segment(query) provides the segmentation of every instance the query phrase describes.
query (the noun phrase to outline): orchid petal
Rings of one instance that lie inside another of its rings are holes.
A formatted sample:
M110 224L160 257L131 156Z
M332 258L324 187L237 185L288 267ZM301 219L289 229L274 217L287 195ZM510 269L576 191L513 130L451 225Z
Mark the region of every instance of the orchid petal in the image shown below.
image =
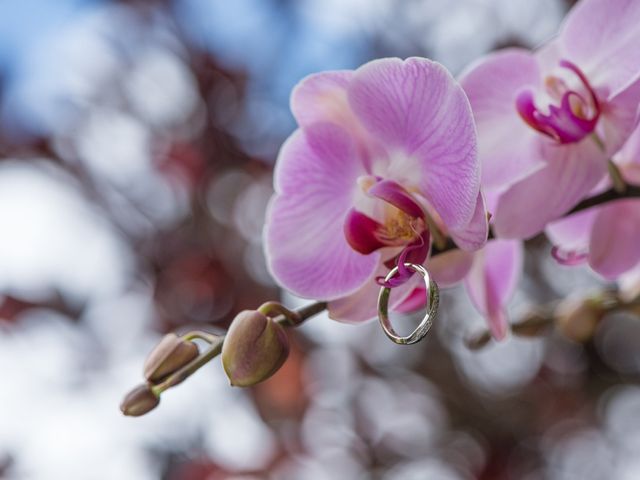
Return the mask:
M373 185L368 191L368 194L379 198L394 206L409 215L415 218L422 218L424 213L419 203L413 198L409 192L396 182L389 180L383 180Z
M607 155L611 156L620 150L631 136L638 125L638 107L640 103L640 79L639 79L615 96L609 101L600 121L603 140L606 148Z
M640 186L640 125L634 131L625 144L622 149L619 150L613 160L619 167L625 182L631 185Z
M489 55L465 71L460 78L460 82L469 98L478 131L478 154L482 167L482 184L485 189L503 188L524 178L544 165L537 151L538 139L539 134L529 127L519 116L516 109L516 100L520 92L526 87L535 88L541 83L541 75L536 58L532 53L522 49L507 49Z
M344 235L344 224L357 187L357 178L365 173L363 164L359 162L353 142L344 130L332 124L314 124L293 134L281 149L275 173L276 195L268 210L265 231L265 238L268 266L275 279L284 287L301 297L330 300L356 291L369 279L373 282L373 275L379 262L379 254L362 255L351 248Z
M537 49L534 54L541 72L550 72L554 70L562 59L565 54L562 44L555 36L554 38Z
M414 289L401 304L397 306L395 310L400 313L411 313L421 309L426 306L427 302L426 290L424 286L419 287Z
M635 166L640 165L640 126L638 126L627 140L627 141L617 154L615 159L618 164L623 165Z
M310 75L301 80L292 91L291 98L291 110L298 124L303 127L319 122L331 122L346 128L353 123L354 118L349 106L347 98L347 87L354 71L344 70L342 71L329 71Z
M506 303L514 292L522 272L523 260L523 250L521 242L509 240L494 240L487 243L484 249L476 253L474 261L470 271L465 280L465 285L473 304L483 316L487 318L490 330L495 339L502 340L508 331L508 320L506 312Z
M449 234L453 240L461 249L469 251L477 250L483 246L487 240L489 229L487 213L483 196L479 193L477 199L476 208L473 216L469 224L465 228L454 230L450 230Z
M593 224L593 229L591 237L589 262L591 267L606 278L613 279L630 269L640 262L640 200L623 200L610 203L600 208Z
M438 254L431 257L426 261L425 266L432 278L439 286L444 287L452 286L461 281L468 273L472 265L474 257L473 253L455 249L453 250Z
M566 251L584 252L588 250L593 224L598 213L599 208L592 208L577 213L551 223L547 225L545 232L553 245L558 246L561 250Z
M595 86L606 86L611 95L616 95L640 76L640 3L636 0L583 0L576 5L568 15L560 34L559 40L569 58L580 65Z
M510 187L505 193L500 196L493 221L495 233L501 237L527 239L542 231L546 224L557 219L566 213L590 192L606 173L606 156L590 138L578 143L559 146L552 144L546 145L545 157L549 160L545 167Z
M460 228L468 224L474 212L479 186L479 167L476 157L476 137L469 103L464 93L444 67L427 59L411 58L404 61L396 58L373 60L356 70L348 89L348 100L354 112L371 136L381 140L390 154L394 179L403 184L417 187L450 228Z

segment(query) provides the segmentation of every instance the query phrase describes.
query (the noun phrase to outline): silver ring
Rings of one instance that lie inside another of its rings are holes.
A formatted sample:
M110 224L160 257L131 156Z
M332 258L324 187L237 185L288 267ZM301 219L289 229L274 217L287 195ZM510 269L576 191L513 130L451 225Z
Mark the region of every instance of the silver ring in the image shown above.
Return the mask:
M417 343L425 337L431 327L439 305L439 289L435 281L431 280L427 270L421 265L410 263L404 263L405 267L409 268L422 275L428 295L427 302L427 313L413 332L407 336L401 336L396 333L389 319L388 312L388 303L391 291L391 287L382 287L379 293L378 300L378 315L381 326L386 335L395 343L403 345L407 345ZM388 281L394 277L398 271L398 266L396 266L385 276L385 281Z

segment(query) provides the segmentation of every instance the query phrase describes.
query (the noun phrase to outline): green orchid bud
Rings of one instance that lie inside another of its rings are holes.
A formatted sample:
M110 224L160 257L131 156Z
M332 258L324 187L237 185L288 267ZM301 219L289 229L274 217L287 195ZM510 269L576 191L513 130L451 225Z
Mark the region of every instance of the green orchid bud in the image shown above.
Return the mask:
M144 366L144 377L150 382L155 383L176 371L196 358L199 353L198 347L195 343L177 336L174 332L165 335L159 344L151 351L146 360Z
M267 379L279 369L287 358L289 351L289 343L287 335L283 327L258 311L242 311L234 319L225 338L221 353L223 366L232 386L248 387Z
M154 409L160 402L159 397L153 392L148 384L144 384L135 388L126 395L120 406L120 408L123 414L129 416L140 416L145 414Z

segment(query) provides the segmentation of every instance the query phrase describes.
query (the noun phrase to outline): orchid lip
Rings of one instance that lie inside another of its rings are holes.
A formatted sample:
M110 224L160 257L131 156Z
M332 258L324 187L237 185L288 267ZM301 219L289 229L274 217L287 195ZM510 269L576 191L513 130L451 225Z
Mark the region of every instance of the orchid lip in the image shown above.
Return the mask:
M369 177L360 182L369 196L377 198L394 207L395 214L383 224L354 208L350 209L345 219L344 232L346 240L353 249L362 254L369 254L383 247L403 247L400 253L393 261L398 267L398 274L388 281L381 277L376 278L376 282L385 287L393 288L402 285L412 277L415 272L405 267L405 263L422 264L427 258L431 243L431 235L426 223L424 210L408 191L396 182L373 177Z
M400 247L412 242L426 230L424 222L420 219L414 219L399 211L400 222L394 217L384 225L352 207L346 215L343 228L344 234L348 244L357 252L366 255L385 247Z
M516 99L516 108L520 116L530 127L562 144L578 142L595 130L601 111L598 99L594 91L583 72L574 64L566 60L561 60L558 65L570 71L576 76L583 88L582 93L569 89L565 82L556 77L549 77L549 89L554 96L561 96L559 105L548 104L548 113L543 113L536 105L534 99L534 93L531 89L521 90Z
M407 190L394 181L381 179L377 177L368 177L360 181L369 196L377 198L394 207L395 214L383 224L354 208L350 209L346 216L343 228L346 240L353 249L365 255L371 253L377 249L389 246L404 246L420 237L425 228L425 213L420 205Z
M379 238L378 232L382 230L383 226L375 220L368 216L352 208L347 214L343 228L346 240L354 250L364 255L369 254L387 245Z
M588 253L586 252L570 250L565 250L557 246L553 246L551 250L551 254L554 259L561 265L566 266L573 266L578 265L584 262L588 258Z
M430 235L428 230L425 230L415 241L405 247L399 255L395 263L398 267L398 273L392 278L386 281L384 276L376 277L376 281L380 286L390 288L397 287L407 282L415 272L411 269L407 268L406 264L420 264L424 263L429 254L430 246Z
M415 218L421 218L425 215L422 208L409 193L399 184L391 180L381 180L370 187L367 193L372 196L379 198L394 206L408 215Z

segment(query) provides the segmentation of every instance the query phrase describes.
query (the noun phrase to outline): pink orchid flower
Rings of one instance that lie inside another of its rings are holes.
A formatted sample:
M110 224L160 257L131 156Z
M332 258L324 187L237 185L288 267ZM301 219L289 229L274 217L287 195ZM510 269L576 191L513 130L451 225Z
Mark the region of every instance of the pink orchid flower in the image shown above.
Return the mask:
M521 49L508 49L491 54L469 68L460 81L469 98L477 125L483 191L500 193L493 220L495 233L500 237L528 238L542 231L548 222L558 219L589 193L606 174L608 161L627 140L638 121L638 105L640 101L640 2L636 0L582 0L569 13L557 38L534 53Z
M595 207L550 224L546 227L546 232L554 246L553 255L561 264L570 265L588 262L592 269L607 279L616 279L626 272L636 267L640 267L640 199L624 199L611 202L601 206ZM627 183L640 186L640 128L637 128L624 146L614 158L614 160ZM609 182L603 182L594 193L598 193L610 187Z
M329 301L329 314L334 319L349 322L363 321L375 317L379 283L394 265L399 264L399 274L389 284L395 287L391 309L403 302L420 280L404 267L404 262L422 263L426 260L433 238L448 235L464 250L476 250L486 243L488 229L484 203L479 191L480 173L476 153L476 136L470 107L464 92L443 66L426 59L412 58L405 60L390 58L370 62L353 71L324 72L307 77L292 92L291 107L299 127L283 145L275 169L275 194L268 209L265 230L265 246L268 265L275 279L284 287L298 296Z

